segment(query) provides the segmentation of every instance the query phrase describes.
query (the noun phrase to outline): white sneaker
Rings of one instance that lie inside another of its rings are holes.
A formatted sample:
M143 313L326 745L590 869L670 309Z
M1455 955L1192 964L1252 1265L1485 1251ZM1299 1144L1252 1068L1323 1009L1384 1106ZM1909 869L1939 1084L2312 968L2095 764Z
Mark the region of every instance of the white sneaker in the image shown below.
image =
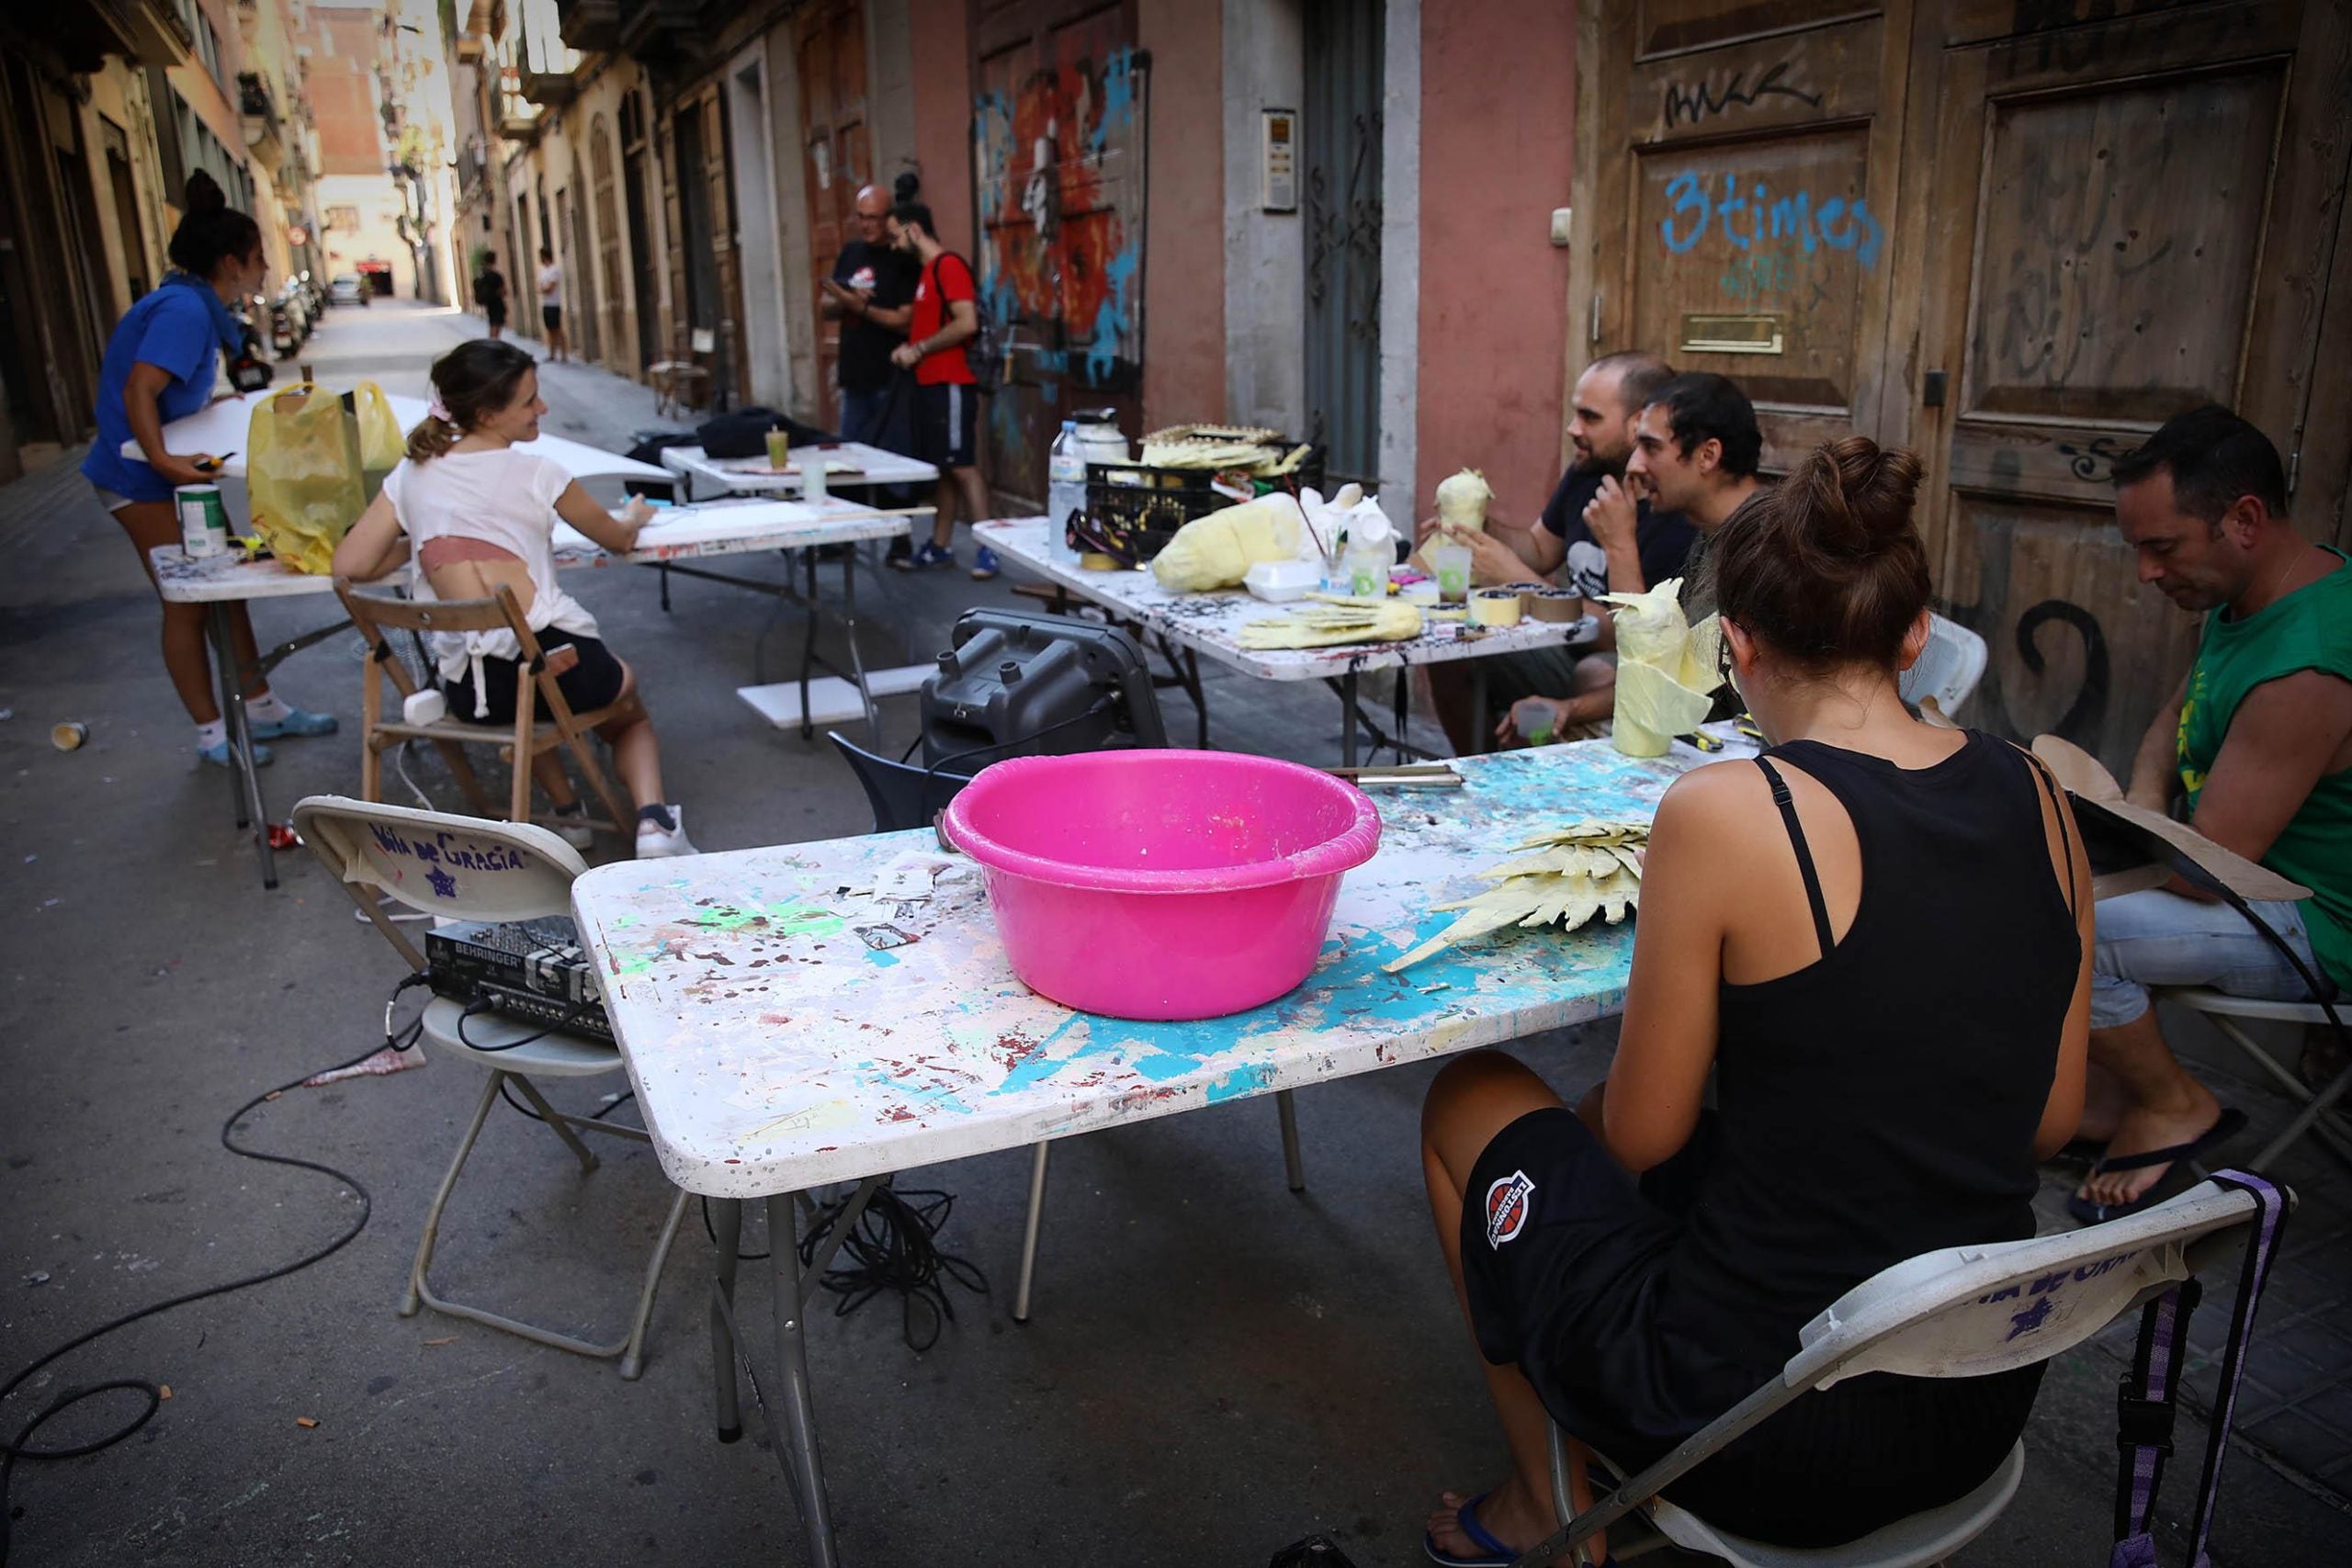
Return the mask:
M682 807L672 805L667 807L676 827L667 829L661 828L658 823L641 818L637 826L636 859L669 858L694 855L699 852L685 836Z
M575 813L569 813L560 810L554 813L555 829L567 844L578 850L587 850L594 847L595 830L585 821L586 812L584 803Z

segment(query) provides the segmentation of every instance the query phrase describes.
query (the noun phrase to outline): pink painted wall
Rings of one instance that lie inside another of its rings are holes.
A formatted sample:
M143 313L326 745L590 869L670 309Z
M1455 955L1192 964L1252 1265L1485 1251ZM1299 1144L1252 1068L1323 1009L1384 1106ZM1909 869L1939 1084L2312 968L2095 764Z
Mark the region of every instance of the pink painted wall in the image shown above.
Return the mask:
M1417 506L1430 511L1435 484L1460 467L1480 468L1496 492L1495 510L1514 519L1532 518L1547 500L1560 472L1569 252L1548 243L1549 213L1569 204L1574 164L1575 6L1525 5L1516 0L1426 0L1422 8L1419 350L1417 388Z
M923 179L923 199L931 206L944 244L967 257L975 253L972 186L970 49L966 0L908 0L911 70L915 108L915 153Z
M1192 0L1141 0L1136 42L1152 59L1148 112L1151 145L1145 257L1144 429L1181 423L1225 418L1225 287L1221 20L1219 8Z

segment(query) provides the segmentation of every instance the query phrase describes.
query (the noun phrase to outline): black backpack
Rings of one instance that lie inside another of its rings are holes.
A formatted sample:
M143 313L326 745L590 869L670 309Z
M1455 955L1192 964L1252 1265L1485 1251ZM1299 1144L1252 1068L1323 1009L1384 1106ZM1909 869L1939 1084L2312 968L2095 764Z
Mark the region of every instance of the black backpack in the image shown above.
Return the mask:
M981 397L994 394L1004 377L1006 347L978 290L977 271L956 253L947 252L964 264L974 283L974 304L977 319L977 333L962 345L974 378L973 389ZM933 290L938 290L938 265L935 261L932 268ZM948 307L943 296L941 299L942 322L949 319Z
M707 457L715 459L744 458L764 454L766 434L773 429L785 429L794 445L813 445L839 440L838 435L798 422L773 409L754 404L712 417L698 427L695 437Z

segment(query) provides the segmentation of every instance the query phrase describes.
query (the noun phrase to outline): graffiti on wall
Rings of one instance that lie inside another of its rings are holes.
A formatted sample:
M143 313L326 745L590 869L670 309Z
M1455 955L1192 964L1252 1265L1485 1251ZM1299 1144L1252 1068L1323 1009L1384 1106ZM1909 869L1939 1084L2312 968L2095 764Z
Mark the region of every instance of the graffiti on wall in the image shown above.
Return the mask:
M1042 50L1018 50L983 62L973 127L979 223L977 268L983 304L1010 350L1006 384L989 404L984 429L990 481L1001 491L1043 500L1045 454L1064 416L1079 407L1128 407L1139 397L1142 378L1147 63L1118 32L1115 8L1056 33Z
M1683 170L1667 185L1665 195L1670 209L1660 224L1660 237L1668 253L1679 255L1690 252L1714 228L1727 245L1739 254L1786 242L1809 257L1821 248L1852 253L1864 269L1873 268L1881 252L1883 234L1865 198L1819 195L1804 189L1776 197L1769 184L1757 180L1746 190L1738 175L1724 173L1720 185L1692 170Z
M1145 75L1134 50L1124 45L1102 55L1041 68L1013 88L983 90L975 106L976 165L981 199L980 282L992 320L1010 330L1017 347L1015 373L1034 373L1084 388L1112 389L1136 384L1142 360L1142 106Z

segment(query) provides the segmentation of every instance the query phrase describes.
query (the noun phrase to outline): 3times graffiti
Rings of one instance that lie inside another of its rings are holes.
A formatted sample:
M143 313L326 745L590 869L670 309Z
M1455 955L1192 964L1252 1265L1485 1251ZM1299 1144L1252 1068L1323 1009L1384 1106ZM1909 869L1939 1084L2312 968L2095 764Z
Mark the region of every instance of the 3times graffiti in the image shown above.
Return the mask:
M1851 254L1864 269L1873 268L1883 250L1883 233L1865 197L1822 195L1804 189L1777 196L1764 180L1747 181L1738 174L1705 175L1687 168L1674 176L1664 189L1668 210L1658 225L1665 251L1677 256L1691 253L1713 231L1732 251L1742 253L1785 242L1808 257L1822 249Z

